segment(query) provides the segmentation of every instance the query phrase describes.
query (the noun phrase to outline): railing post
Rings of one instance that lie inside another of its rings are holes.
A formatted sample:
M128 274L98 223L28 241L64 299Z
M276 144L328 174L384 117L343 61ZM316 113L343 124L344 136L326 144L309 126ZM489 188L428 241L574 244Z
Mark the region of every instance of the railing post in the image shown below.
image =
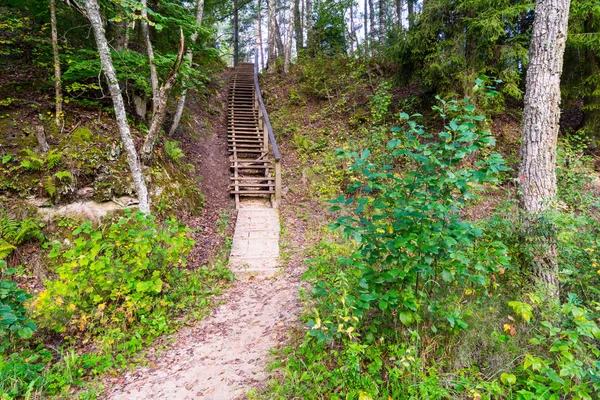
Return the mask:
M281 204L282 190L281 166L280 159L276 159L275 162L275 198L278 206L282 205Z

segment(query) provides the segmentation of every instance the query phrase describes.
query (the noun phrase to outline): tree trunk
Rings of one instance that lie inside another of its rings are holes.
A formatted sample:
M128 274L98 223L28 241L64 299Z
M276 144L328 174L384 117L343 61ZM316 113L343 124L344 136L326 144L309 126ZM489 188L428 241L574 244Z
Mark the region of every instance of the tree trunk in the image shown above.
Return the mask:
M355 33L354 22L354 4L350 3L349 9L350 13L350 38L350 48L352 53L354 53L355 38L354 33Z
M369 9L370 29L370 41L373 46L375 42L376 29L375 24L375 14L373 0L368 0L369 5Z
M233 28L233 64L235 68L238 64L239 60L239 19L238 2L237 0L233 0L234 15Z
M290 72L289 71L291 60L293 40L293 36L295 23L296 10L295 12L296 1L292 0L290 2L289 19L287 37L286 39L287 41L285 48L284 59L284 71L286 74Z
M184 58L185 44L185 40L182 29L180 27L180 43L176 59L168 77L160 88L159 91L158 96L155 100L157 103L157 109L153 116L150 127L142 148L141 155L142 160L145 164L149 165L153 158L154 147L160 133L161 128L164 121L167 109L168 97L175 83Z
M152 111L153 119L158 109L159 97L159 85L157 69L154 63L155 58L151 41L148 22L147 5L147 0L141 0L142 4L141 15L142 16L141 23L142 34L144 38L149 62L151 85L153 95L152 104L153 113Z
M368 19L368 0L364 0L364 25L365 45L365 49L368 55L369 42L369 38Z
M310 46L312 41L313 18L313 0L306 0L306 6L305 23L307 35L307 45Z
M385 16L385 4L384 0L379 0L379 32L378 30L379 36L379 41L380 45L383 45L384 43L386 31Z
M279 23L276 17L275 19L275 25L276 29L275 32L275 36L277 48L277 56L279 57L284 56L285 52L285 49L281 35L281 32Z
M294 19L295 23L296 45L296 51L298 55L299 55L303 47L304 39L303 34L302 13L300 7L300 0L291 0L295 2L295 12Z
M396 9L396 27L397 29L401 29L402 27L402 14L403 4L402 0L397 0L395 1Z
M530 63L527 71L525 102L523 117L523 128L519 167L520 189L520 208L530 216L528 223L536 224L535 215L548 207L548 203L556 194L556 151L560 114L560 82L566 40L570 0L537 0L535 8L535 15L530 50ZM553 238L548 238L547 245L535 260L534 273L538 284L544 286L548 294L554 297L558 296L558 273L556 244Z
M268 64L268 70L274 70L277 56L276 49L276 38L275 40L276 32L276 0L267 0L268 6Z
M40 124L36 124L34 127L36 132L36 137L38 142L39 148L42 153L46 153L49 149L49 146L46 139L45 131L44 126Z
M264 59L264 48L263 44L262 25L262 13L261 6L262 0L258 0L257 18L258 32L258 44L260 53L261 69L262 70L264 70L265 66Z
M150 213L150 208L147 188L145 183L137 153L130 131L127 121L125 108L119 84L113 64L112 59L103 27L97 0L85 0L85 9L93 30L102 66L110 91L115 113L118 128L126 151L127 159L137 193L140 211L146 213Z
M411 28L414 24L414 1L416 0L407 0L407 4L408 18L409 28Z
M173 135L179 124L185 107L187 90L188 89L184 88L178 102L177 107L175 114L173 123L169 131L169 136ZM196 19L196 23L199 27L202 23L204 4L204 0L197 0ZM189 46L186 55L186 59L191 67L193 59L193 55L191 46ZM198 31L194 31L190 38L192 45L196 43L198 36ZM185 86L185 82L183 82L183 86Z
M61 74L60 59L58 49L57 27L56 18L55 0L50 0L51 31L52 44L54 63L54 75L55 97L56 104L55 107L55 122L57 127L60 127L64 116L63 115L62 107L63 103L62 92Z

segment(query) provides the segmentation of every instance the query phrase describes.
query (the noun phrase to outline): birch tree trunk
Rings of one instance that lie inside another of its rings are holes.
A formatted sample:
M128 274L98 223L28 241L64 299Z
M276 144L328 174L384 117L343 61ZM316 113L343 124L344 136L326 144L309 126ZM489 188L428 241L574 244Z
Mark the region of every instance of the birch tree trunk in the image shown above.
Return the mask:
M355 37L354 16L354 4L350 3L349 9L350 13L350 44L351 52L354 53Z
M530 49L530 63L527 71L525 102L523 117L523 128L519 167L520 189L520 208L529 216L527 224L536 225L535 215L547 208L549 201L556 196L556 152L560 113L560 79L562 72L567 31L570 0L537 0ZM558 294L558 276L557 253L555 239L549 236L545 247L534 261L534 275L538 284L541 284L549 295L556 298Z
M277 50L277 56L280 57L285 55L285 49L282 38L281 33L280 26L277 18L275 18L275 35Z
M268 6L268 68L270 71L274 70L277 56L276 49L276 38L275 40L276 32L276 0L267 0Z
M296 1L293 0L290 2L289 19L287 37L286 39L287 41L285 48L284 59L284 71L286 74L289 73L292 51L293 39L293 35L294 31L296 11L295 12Z
M62 109L63 102L62 93L61 71L60 60L58 49L57 27L56 16L55 0L50 0L51 33L51 37L54 63L54 76L55 98L56 105L55 106L55 122L57 127L60 127L64 116Z
M149 62L151 84L153 96L152 102L153 118L158 109L159 95L159 84L157 70L154 61L155 58L151 41L148 22L147 5L147 0L141 0L142 4L141 15L142 16L141 25L142 34L144 38Z
M150 213L150 208L147 188L144 179L141 167L135 147L127 121L125 108L119 84L113 64L112 59L103 27L97 0L85 0L85 7L87 16L90 21L98 49L102 67L109 87L114 108L118 127L125 149L128 163L132 176L136 190L139 203L139 210L144 213Z
M172 136L179 125L185 107L187 90L188 89L184 88L179 99L176 110L173 123L169 131L169 136ZM197 0L196 19L196 24L200 27L202 23L204 4L204 0ZM192 49L190 45L186 53L186 59L190 66L192 65L193 57ZM190 38L192 45L196 43L198 36L198 31L194 31ZM185 82L183 82L183 86L185 87Z
M233 0L234 16L233 14L234 19L233 24L233 64L235 68L238 65L239 59L239 17L238 2L237 0Z
M162 125L164 121L167 109L168 97L175 83L183 62L185 47L185 40L182 29L180 27L180 43L176 59L168 77L160 88L158 93L158 97L154 99L157 105L156 112L153 114L152 121L142 148L141 155L142 161L148 165L152 161L154 148L156 142L159 136Z
M261 66L261 70L264 70L265 66L264 59L263 34L262 36L262 10L261 8L262 0L258 0L257 18L258 32L258 43L260 52Z

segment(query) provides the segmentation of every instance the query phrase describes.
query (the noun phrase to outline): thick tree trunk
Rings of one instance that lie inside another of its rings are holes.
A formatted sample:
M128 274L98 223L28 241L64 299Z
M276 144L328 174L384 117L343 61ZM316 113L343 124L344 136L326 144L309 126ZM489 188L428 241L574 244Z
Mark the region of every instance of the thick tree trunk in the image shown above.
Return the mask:
M535 215L547 208L549 201L556 196L556 150L560 116L560 82L566 40L570 0L537 0L535 8L535 15L530 50L530 62L527 73L522 139L519 168L520 188L520 208L530 215L528 223L535 224ZM538 282L545 286L549 295L556 297L558 293L556 246L553 238L549 237L543 253L536 256L534 273Z
M141 0L142 4L141 15L142 16L141 23L141 28L144 39L149 61L150 75L153 97L152 101L153 119L158 109L159 97L159 85L157 69L154 62L155 58L149 30L147 8L147 0Z
M168 97L175 83L183 62L185 47L185 40L182 29L180 27L180 43L176 59L168 77L160 88L159 91L158 96L155 100L157 103L157 109L153 116L147 135L142 148L141 155L142 161L148 165L152 161L154 148L156 142L159 136L162 125L164 121L167 109Z
M383 45L384 43L386 33L385 14L385 4L384 0L379 0L379 32L378 30L379 36L379 41L380 45Z
M57 127L60 127L64 116L63 115L62 107L63 103L62 92L61 74L60 59L58 49L57 24L56 17L55 0L50 0L51 31L51 36L54 64L54 76L55 98L56 105L55 106L55 122Z
M235 68L238 64L239 60L239 17L238 2L237 0L233 0L234 15L233 22L233 64Z
M291 0L295 2L295 10L294 19L295 23L296 45L296 51L298 55L299 55L303 47L304 39L303 32L302 13L300 8L301 4L300 0Z
M85 0L85 6L86 14L90 21L94 34L101 62L102 68L106 77L114 107L118 127L125 149L129 166L136 190L139 203L139 210L145 213L150 213L150 208L147 188L145 183L137 153L130 131L127 121L125 108L119 84L113 64L112 59L103 27L97 0Z
M264 70L265 66L264 59L264 48L263 44L262 25L262 11L261 6L262 0L258 0L257 18L258 32L258 45L260 53L261 69L262 70Z
M268 66L269 70L274 70L277 56L276 47L276 16L276 0L267 0L268 6Z
M187 89L184 88L178 102L177 107L175 114L173 123L169 131L169 136L173 135L175 131L179 125L185 106L186 100ZM204 0L197 0L196 19L196 23L199 27L202 23L203 14L204 6ZM193 55L191 45L186 52L186 59L191 67L193 59ZM194 31L190 38L192 44L196 43L198 36L198 31ZM185 87L185 81L184 84Z
M284 71L286 74L290 72L289 71L291 60L293 41L293 37L295 22L296 11L295 10L296 2L293 0L290 2L289 19L287 37L286 39L287 41L285 48L284 59Z

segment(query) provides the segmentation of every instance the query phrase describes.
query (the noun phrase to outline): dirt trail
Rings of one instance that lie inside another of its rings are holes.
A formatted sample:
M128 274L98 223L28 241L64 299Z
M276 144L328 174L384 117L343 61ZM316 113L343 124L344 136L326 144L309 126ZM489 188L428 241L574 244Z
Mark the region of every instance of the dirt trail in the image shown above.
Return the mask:
M253 280L236 283L222 299L226 302L197 327L178 332L174 346L152 366L139 369L122 377L122 381L106 393L108 399L209 399L213 400L244 398L249 389L260 385L266 378L265 368L268 361L268 350L286 340L286 332L299 313L297 298L298 285L285 277L265 280Z
M298 318L300 307L298 299L298 272L293 268L269 278L261 279L246 278L235 283L220 299L222 303L211 315L193 327L184 329L172 336L173 342L160 356L153 355L154 349L149 350L149 365L105 381L104 399L168 399L173 400L196 399L229 399L244 398L249 389L263 386L267 378L266 367L269 361L269 350L287 340L290 327ZM232 209L232 200L228 192L229 180L229 157L227 149L226 90L222 90L218 98L224 109L218 116L212 116L202 111L197 105L191 104L192 119L190 128L199 134L207 130L204 120L212 121L208 132L197 139L181 133L177 138L182 144L182 148L195 163L197 173L202 176L201 188L206 198L206 207L201 216L189 219L186 223L194 228L201 227L201 231L195 233L196 246L191 255L190 265L201 266L218 250L222 241L216 231L218 222L224 212ZM221 87L227 88L226 78Z

